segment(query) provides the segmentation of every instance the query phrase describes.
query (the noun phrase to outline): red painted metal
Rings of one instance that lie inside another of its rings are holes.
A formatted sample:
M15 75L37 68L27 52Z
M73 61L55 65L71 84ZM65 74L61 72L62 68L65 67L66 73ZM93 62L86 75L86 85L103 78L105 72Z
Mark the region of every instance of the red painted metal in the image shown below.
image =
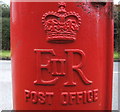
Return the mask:
M13 87L13 93L14 109L19 110L110 110L111 108L112 87L113 47L113 28L112 7L112 3L95 3L68 2L64 3L50 2L11 2L11 39L12 61Z

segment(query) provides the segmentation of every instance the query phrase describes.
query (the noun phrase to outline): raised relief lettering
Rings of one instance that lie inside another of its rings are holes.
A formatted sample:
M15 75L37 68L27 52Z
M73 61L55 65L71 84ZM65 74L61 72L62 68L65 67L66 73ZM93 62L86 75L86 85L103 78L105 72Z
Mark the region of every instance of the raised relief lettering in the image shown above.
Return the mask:
M52 73L50 73L54 76L62 76L63 74L63 77L66 73L65 72L65 65L66 59L51 59L52 67ZM58 67L60 69L58 73ZM58 66L59 65L61 66Z
M34 104L43 104L52 105L53 103L54 92L45 92L33 91L25 90L25 98L26 102L30 102Z
M60 81L63 83L58 83L64 86L59 90L56 95L54 92L56 93L56 91L43 91L47 89L42 89L41 91L31 90L24 90L25 101L28 103L46 105L51 105L55 103L58 103L62 105L69 106L77 104L84 104L93 103L97 101L98 101L98 89L93 89L80 91L76 91L74 90L78 90L73 87L78 85L79 81L83 82L83 84L88 85L92 84L93 82L88 78L89 74L85 74L83 68L85 64L86 59L86 55L83 50L77 49L67 49L67 44L65 48L63 51L64 55L60 55L55 52L55 49L34 49L34 51L36 58L36 68L35 66L36 72L34 81L34 85L39 86L56 86L58 81ZM79 30L81 22L81 19L79 14L75 12L71 11L70 12L66 11L66 3L62 2L60 3L59 4L58 10L57 12L51 11L48 12L43 15L42 20L45 32L47 36L47 41L51 43L51 45L54 44L58 45L57 44L57 43L62 45L66 43L74 42L77 38L76 37L77 33ZM56 101L56 97L58 102L54 102L54 98ZM63 88L69 88L67 91ZM75 89L70 89L69 87L73 88ZM78 78L77 82L76 78Z
M70 105L81 104L85 104L95 102L98 100L98 89L94 89L94 90L83 91L77 92L62 92L61 95L61 104L64 105Z
M82 68L85 62L85 54L82 50L76 49L65 49L66 56L65 58L67 59L57 59L55 58L56 56L55 51L52 49L36 49L34 50L36 54L37 63L36 67L37 65L37 80L33 82L35 83L33 84L40 85L55 85L60 77L67 77L67 82L64 83L64 86L76 86L76 82L74 80L74 76L73 72L76 72L74 73L78 74L78 78L83 79L81 80L85 83L83 84L92 84L92 80L91 82L84 74L82 70ZM46 70L48 75L55 78L51 79L53 80L48 80L46 81L42 79L42 75L45 75L41 72L44 70ZM51 55L52 55L53 58L49 59L48 59L46 64L42 64L40 60L44 58L44 54ZM75 65L74 62L74 58L72 57L77 54L81 60L82 61L78 62L80 63Z
M62 92L61 95L62 104L65 105L67 105L69 101L68 94L68 92Z
M58 102L59 100L61 104L64 105L68 105L83 104L92 103L97 101L98 99L98 89L92 89L94 90L80 91L75 92L77 91L66 92L62 92L61 91L60 96L61 97L55 96L58 97ZM52 105L55 97L54 91L53 93L52 91L50 92L34 91L27 90L23 91L25 92L25 101L27 102L31 102L33 104L37 104L48 105Z
M43 49L45 50L41 49L36 49L34 50L36 54L36 58L37 66L36 64L37 68L37 80L33 82L35 83L33 84L40 85L54 85L58 79L58 77L57 77L52 80L48 80L48 81L43 80L41 74L42 76L42 70L45 69L49 72L50 72L50 60L48 60L48 63L46 65L42 64L40 60L42 57L42 53L45 54L43 53L47 54L45 53L50 54L53 56L55 56L54 50L52 49Z
M41 104L45 104L45 96L44 92L38 92L38 100L40 103Z
M27 103L30 98L30 91L29 90L25 90L25 98Z
M65 51L67 54L67 65L69 69L67 74L68 80L69 81L63 84L66 86L74 86L77 84L72 80L74 79L73 76L74 78L73 74L73 70L77 72L79 75L81 79L82 77L82 81L86 84L92 84L92 81L88 80L86 76L84 74L81 69L83 67L85 60L85 54L82 50L76 49L66 49ZM77 55L81 56L82 60L81 61L78 65L74 65L73 62L73 58L74 54L79 54Z

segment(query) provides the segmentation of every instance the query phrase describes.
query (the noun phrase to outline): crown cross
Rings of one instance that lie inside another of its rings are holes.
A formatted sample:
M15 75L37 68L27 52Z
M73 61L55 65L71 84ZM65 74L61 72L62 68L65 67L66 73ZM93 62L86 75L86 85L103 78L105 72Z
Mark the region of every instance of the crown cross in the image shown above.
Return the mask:
M66 4L67 3L61 2L60 1L59 6L58 13L66 13L66 8L65 10Z

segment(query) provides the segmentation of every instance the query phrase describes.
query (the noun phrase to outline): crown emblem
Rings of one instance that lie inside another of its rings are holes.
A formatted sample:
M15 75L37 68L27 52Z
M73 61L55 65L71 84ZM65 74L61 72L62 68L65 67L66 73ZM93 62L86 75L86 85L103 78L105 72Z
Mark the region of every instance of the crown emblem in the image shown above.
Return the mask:
M80 24L81 24L81 20L79 14L75 12L69 11L71 12L67 12L65 8L66 8L66 3L64 2L60 2L59 4L59 8L57 12L51 11L48 12L44 14L42 18L42 22L44 27L44 29L47 35L47 38L48 42L61 43L63 43L72 42L76 40L76 35L79 30Z

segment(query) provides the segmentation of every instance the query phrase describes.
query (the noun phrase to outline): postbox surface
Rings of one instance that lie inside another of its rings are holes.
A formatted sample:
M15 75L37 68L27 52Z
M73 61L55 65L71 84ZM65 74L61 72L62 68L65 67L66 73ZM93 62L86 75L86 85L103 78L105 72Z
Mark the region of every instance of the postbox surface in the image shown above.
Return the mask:
M112 73L113 51L113 28L112 7L112 3L102 3L80 2L11 2L11 39L12 61L13 85L13 93L14 109L17 110L111 110L112 82Z

